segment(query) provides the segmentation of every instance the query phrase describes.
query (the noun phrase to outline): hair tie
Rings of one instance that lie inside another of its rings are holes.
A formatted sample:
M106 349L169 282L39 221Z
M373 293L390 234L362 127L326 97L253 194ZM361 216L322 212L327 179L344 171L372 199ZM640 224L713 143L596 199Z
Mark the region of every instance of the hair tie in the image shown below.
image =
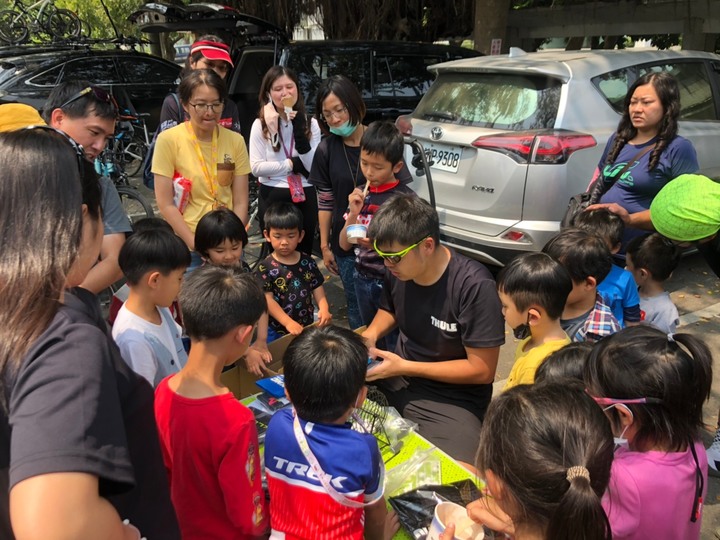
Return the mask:
M671 332L667 334L667 338L668 342L674 343L676 342L674 338L674 334Z
M590 476L589 472L587 468L583 466L574 466L567 469L566 478L568 482L572 482L572 480L578 477L583 477L590 483Z

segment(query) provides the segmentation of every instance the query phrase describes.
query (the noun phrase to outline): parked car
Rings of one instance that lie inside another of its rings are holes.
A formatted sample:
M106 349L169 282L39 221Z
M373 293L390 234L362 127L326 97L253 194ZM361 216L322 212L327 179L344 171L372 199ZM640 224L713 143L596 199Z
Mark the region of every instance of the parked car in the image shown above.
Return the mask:
M714 54L688 51L590 51L526 53L515 49L510 55L482 57L445 63L430 68L438 76L413 113L396 120L400 130L420 142L432 164L430 168L441 225L441 239L449 246L492 265L503 265L520 252L537 251L556 233L570 197L586 189L608 139L618 126L627 89L637 78L650 71L670 71L680 82L681 106L680 133L695 144L702 173L720 179L720 57ZM422 197L428 195L426 179L418 176L413 184Z
M196 33L217 33L230 43L235 65L228 78L229 97L237 103L243 134L247 137L259 109L258 97L261 81L266 71L275 64L287 66L297 72L308 112L314 113L316 92L319 85L325 78L337 74L345 75L355 82L361 91L367 107L366 120L389 119L411 112L428 89L434 77L427 69L430 65L455 59L479 56L479 52L465 48L425 43L382 41L304 41L290 42L288 36L279 28L266 21L243 14L231 8L212 4L191 4L180 8L176 5L154 2L144 6L128 18L145 32L178 31L192 31Z
M148 113L147 126L152 132L158 123L162 102L168 93L175 90L179 81L180 66L157 57L132 50L104 49L82 46L48 48L44 46L27 46L0 48L0 100L7 102L23 102L40 109L53 88L63 81L74 79L86 79L111 90L121 107L127 108L130 104L140 113Z

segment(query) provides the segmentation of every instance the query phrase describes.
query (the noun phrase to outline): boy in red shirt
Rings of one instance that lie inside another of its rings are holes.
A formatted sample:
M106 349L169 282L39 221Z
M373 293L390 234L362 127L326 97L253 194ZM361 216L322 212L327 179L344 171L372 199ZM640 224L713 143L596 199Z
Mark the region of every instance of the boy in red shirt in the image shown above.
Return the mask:
M184 282L179 298L186 330L192 342L186 365L180 372L161 381L156 390L155 413L165 465L170 479L171 494L184 540L216 538L243 540L264 537L268 526L265 498L261 483L260 461L257 432L253 415L219 380L222 369L242 356L247 349L257 320L266 310L265 296L255 278L249 274L242 274L231 268L206 265L192 272Z

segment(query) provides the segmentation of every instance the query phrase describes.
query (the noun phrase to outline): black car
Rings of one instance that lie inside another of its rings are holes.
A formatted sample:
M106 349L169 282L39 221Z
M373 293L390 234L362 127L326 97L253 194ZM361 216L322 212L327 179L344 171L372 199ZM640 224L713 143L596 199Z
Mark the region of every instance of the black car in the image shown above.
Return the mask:
M249 127L257 115L259 104L258 99L260 84L264 73L275 63L292 68L297 74L308 112L314 113L317 89L323 80L333 75L342 74L351 79L361 91L367 110L365 121L370 122L381 119L395 120L398 116L412 112L433 81L434 75L427 70L428 66L450 60L481 55L476 51L464 48L422 43L383 41L299 41L286 44L280 50L279 62L275 62L273 48L265 46L247 46L235 52L235 67L229 78L229 95L239 106L241 125Z
M188 31L218 34L230 44L235 65L228 79L229 96L237 103L243 134L247 137L259 109L258 97L261 81L266 71L275 64L287 66L297 72L308 112L314 113L316 92L320 83L329 76L340 74L348 76L360 89L367 107L366 122L384 118L394 120L397 116L412 112L433 81L434 75L426 69L430 65L450 60L482 55L476 51L464 48L426 43L383 41L335 41L331 40L290 42L282 30L268 22L216 4L192 4L185 6L155 2L144 6L129 17L144 32Z
M4 102L23 102L40 109L53 88L64 80L85 79L109 89L115 96L121 108L133 108L140 113L148 113L147 125L149 130L154 130L158 123L162 103L167 94L175 90L179 80L180 66L157 57L132 50L110 49L100 49L82 46L53 48L27 45L29 46L0 48L0 99Z

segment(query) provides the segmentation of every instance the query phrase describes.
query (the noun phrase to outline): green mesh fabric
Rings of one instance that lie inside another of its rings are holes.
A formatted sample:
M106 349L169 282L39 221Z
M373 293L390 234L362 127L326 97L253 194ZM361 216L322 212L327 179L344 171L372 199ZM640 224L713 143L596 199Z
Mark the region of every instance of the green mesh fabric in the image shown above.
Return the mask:
M695 241L714 236L720 229L720 184L702 175L684 174L671 181L660 191L651 204L650 210L652 222L656 230L664 236L673 240L687 242Z

